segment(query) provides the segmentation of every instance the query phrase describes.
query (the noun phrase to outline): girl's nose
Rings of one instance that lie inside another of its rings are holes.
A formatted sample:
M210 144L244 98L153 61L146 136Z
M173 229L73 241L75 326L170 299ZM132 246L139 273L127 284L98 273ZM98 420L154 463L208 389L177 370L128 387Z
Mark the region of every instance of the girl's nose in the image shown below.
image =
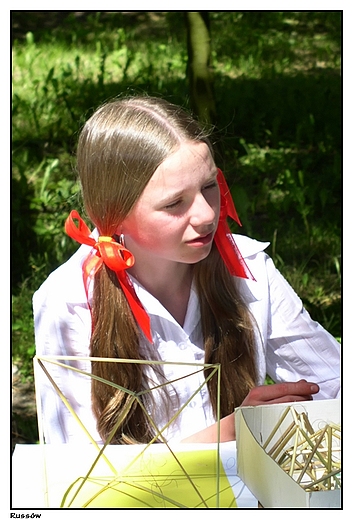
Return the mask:
M200 192L196 197L191 208L191 214L190 223L193 227L208 226L214 223L216 219L216 212L215 210Z

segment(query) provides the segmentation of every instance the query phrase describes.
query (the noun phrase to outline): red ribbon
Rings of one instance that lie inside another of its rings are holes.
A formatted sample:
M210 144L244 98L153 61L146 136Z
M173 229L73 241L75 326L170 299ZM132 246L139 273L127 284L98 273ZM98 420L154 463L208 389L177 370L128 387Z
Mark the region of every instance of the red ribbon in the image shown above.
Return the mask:
M215 243L231 275L255 280L239 250L234 240L227 222L227 217L229 216L241 226L240 220L236 211L232 197L225 178L223 172L218 168L217 180L219 185L221 198L220 209L220 216L218 226L214 237Z
M87 297L88 295L88 286L94 275L101 267L103 263L117 274L118 279L135 318L148 340L152 343L152 338L150 326L150 319L146 311L139 300L133 287L126 273L126 269L133 266L135 261L131 252L117 242L111 237L100 236L97 241L90 236L91 232L87 225L81 218L76 210L72 210L65 223L65 230L68 235L79 243L92 246L92 251L85 260L82 267L83 271L83 278ZM78 220L78 226L75 224L74 219Z

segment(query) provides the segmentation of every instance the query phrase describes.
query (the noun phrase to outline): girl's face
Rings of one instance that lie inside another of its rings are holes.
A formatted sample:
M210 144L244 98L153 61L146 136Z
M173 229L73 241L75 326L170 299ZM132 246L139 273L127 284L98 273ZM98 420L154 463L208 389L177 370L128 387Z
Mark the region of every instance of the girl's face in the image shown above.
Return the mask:
M126 247L134 254L137 262L143 261L158 268L162 262L174 262L186 264L193 264L205 258L209 254L218 222L220 209L220 195L217 180L217 169L208 147L205 143L186 142L160 165L155 172L131 212L122 225L122 232L125 238Z

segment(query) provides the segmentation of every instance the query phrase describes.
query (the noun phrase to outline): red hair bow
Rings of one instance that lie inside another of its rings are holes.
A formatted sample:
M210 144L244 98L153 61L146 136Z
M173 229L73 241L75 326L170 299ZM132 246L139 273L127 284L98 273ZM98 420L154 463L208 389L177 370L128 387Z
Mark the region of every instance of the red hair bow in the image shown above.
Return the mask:
M99 270L103 263L116 273L122 289L127 299L133 314L142 331L150 342L152 342L152 338L150 326L150 319L146 311L139 300L133 287L126 273L126 269L133 266L135 261L132 253L123 246L117 242L111 237L100 236L97 241L90 236L91 231L75 209L70 214L65 223L65 230L68 235L81 244L85 244L93 247L92 251L85 260L82 267L84 284L87 297L88 295L88 286L95 273ZM75 225L74 219L78 220L78 226Z
M217 247L231 275L254 280L254 278L250 271L235 242L227 222L227 217L229 216L241 226L241 223L236 211L232 197L225 178L223 172L218 168L217 180L219 185L221 199L220 212L220 216L218 225L214 239Z

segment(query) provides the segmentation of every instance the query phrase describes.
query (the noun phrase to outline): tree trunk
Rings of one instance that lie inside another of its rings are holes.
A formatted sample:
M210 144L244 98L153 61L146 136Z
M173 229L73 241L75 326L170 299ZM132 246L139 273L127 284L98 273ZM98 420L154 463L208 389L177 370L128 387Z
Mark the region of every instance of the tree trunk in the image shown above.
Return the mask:
M188 58L188 71L189 85L191 108L202 123L215 124L216 120L216 111L213 93L212 80L210 69L210 56L211 52L209 22L209 16L207 11L200 12L187 12L186 15Z

